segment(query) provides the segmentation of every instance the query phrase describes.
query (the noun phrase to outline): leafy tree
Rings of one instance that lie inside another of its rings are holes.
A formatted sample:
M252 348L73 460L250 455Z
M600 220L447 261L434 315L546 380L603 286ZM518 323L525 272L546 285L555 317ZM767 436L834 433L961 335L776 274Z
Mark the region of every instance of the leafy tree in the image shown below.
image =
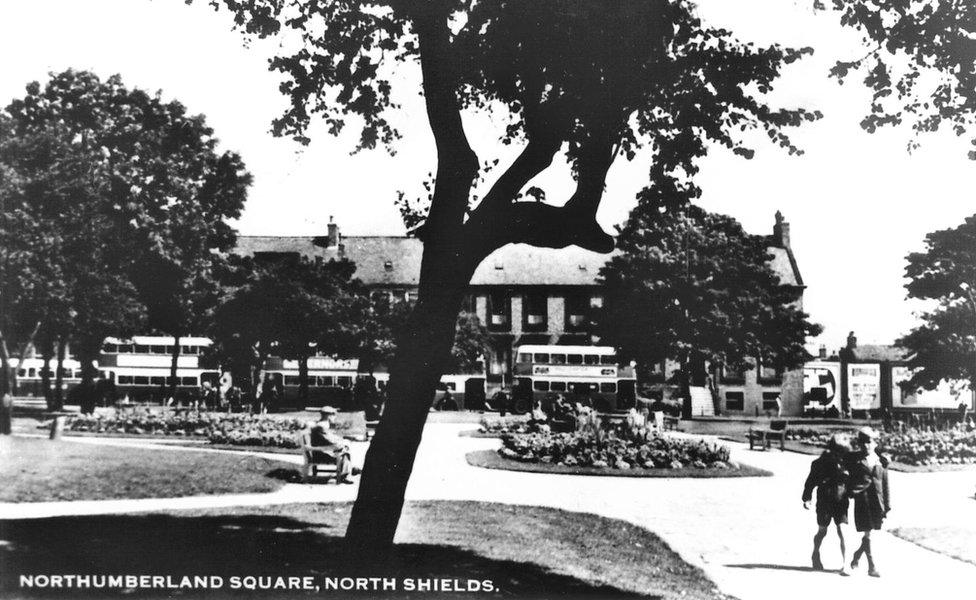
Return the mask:
M969 381L971 389L976 389L976 215L967 218L960 226L931 233L925 237L925 251L908 254L906 271L908 298L932 301L937 305L920 315L922 323L897 342L911 351L909 366L915 369L908 385L933 390L943 381Z
M671 191L665 197L677 204L694 192L685 182L696 170L694 162L712 142L749 157L738 136L744 131L762 130L775 142L796 153L783 129L818 117L814 112L772 109L763 100L783 66L804 53L779 47L760 48L736 41L729 32L703 26L688 0L614 0L529 2L446 0L333 0L317 2L210 0L210 4L230 10L237 28L250 37L282 36L281 52L269 65L285 77L279 89L290 99L288 110L272 124L275 132L308 143L307 129L314 115L323 118L335 134L352 122L360 126L360 149L392 148L400 135L387 117L394 107L390 73L410 75L393 64L419 62L420 78L404 82L404 93L422 92L438 161L429 211L416 231L424 245L418 299L391 369L390 399L365 460L363 476L347 534L355 549L370 557L391 546L416 451L440 375L449 365L456 320L469 281L479 263L493 251L512 242L557 248L573 245L607 253L614 242L594 221L608 170L617 155L650 157L651 189ZM522 152L475 203L475 182L482 164L469 143L460 117L465 110L494 112L507 126L500 132L501 142L522 145ZM572 164L577 186L571 197L553 202L519 201L521 190L564 149Z
M212 331L218 355L237 377L245 373L256 394L259 383L256 378L268 357L276 353L284 358L298 360L301 383L300 397L307 398L308 359L315 354L346 355L353 353L357 346L361 304L358 282L352 279L355 268L351 262L343 260L318 263L305 258L285 259L272 262L262 262L247 258L232 257L231 262L232 273L224 279L233 287L213 312Z
M734 218L709 212L693 205L671 209L650 202L636 207L616 240L621 253L610 260L600 273L605 295L603 308L598 311L596 331L602 339L617 347L622 356L646 367L667 360L679 360L686 401L690 384L702 385L707 363L739 371L759 361L783 371L801 364L809 357L804 347L807 337L819 334L822 328L810 322L799 306L802 290L782 283L769 266L768 239L746 233Z
M237 154L217 151L217 140L201 116L190 116L179 102L163 102L160 95L126 88L118 75L103 81L90 72L68 71L53 76L43 88L35 82L27 86L27 96L11 103L5 110L8 122L4 160L20 166L24 192L17 207L21 224L34 222L49 233L41 243L27 242L33 249L47 248L48 270L55 271L53 255L59 254L61 272L68 273L68 278L44 280L49 287L68 283L67 319L61 312L59 322L68 327L83 365L83 384L90 385L94 376L92 364L106 335L123 334L145 315L151 328L174 335L173 387L180 337L200 325L195 318L204 312L216 293L211 274L216 253L233 247L236 233L225 221L239 216L250 180ZM23 236L28 229L10 227L10 234ZM37 268L20 271L25 278L42 271ZM46 321L59 316L49 310L42 320Z
M858 60L837 62L831 73L842 81L853 72L864 73L864 84L874 91L869 113L862 122L862 127L871 132L880 127L910 122L917 136L908 143L910 149L918 146L917 134L935 131L946 125L958 136L972 130L976 118L976 2L965 0L938 2L927 0L832 0L828 3L839 13L842 24L854 28L863 34L869 51ZM826 2L815 0L817 7L826 8ZM968 157L976 161L976 150L971 150Z

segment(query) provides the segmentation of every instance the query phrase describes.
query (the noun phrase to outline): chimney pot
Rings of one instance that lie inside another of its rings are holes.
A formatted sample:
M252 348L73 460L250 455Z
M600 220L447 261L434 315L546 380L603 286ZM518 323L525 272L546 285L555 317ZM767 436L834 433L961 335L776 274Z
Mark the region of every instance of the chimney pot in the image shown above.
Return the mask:
M781 246L785 248L790 248L790 224L785 219L783 215L779 210L775 214L775 223L773 231L773 236L776 242Z
M339 233L338 225L332 221L332 217L330 215L330 221L328 224L328 247L338 247L339 243L340 234Z

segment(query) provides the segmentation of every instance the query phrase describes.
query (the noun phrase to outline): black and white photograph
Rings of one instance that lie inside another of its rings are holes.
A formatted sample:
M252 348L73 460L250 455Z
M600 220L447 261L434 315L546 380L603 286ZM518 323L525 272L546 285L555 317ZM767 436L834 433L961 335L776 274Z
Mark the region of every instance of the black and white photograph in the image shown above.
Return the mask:
M700 600L973 599L976 586L976 0L0 0L0 598L15 599Z

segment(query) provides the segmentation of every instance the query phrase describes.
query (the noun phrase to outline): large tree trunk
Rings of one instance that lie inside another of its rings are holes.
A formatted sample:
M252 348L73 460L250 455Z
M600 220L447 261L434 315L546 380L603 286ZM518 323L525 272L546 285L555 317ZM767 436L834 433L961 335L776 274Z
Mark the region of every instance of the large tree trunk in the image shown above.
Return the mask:
M439 256L441 267L430 270L429 277L438 283L425 289L411 315L407 334L399 341L397 355L391 369L387 400L383 415L366 456L359 492L346 534L353 554L361 559L382 560L384 553L391 547L403 506L405 492L437 384L449 356L455 333L455 323L469 278L451 278L457 271Z
M174 341L173 350L171 354L171 359L169 385L169 389L168 393L171 398L176 398L178 381L177 376L178 362L181 351L180 343L181 339L179 334L174 334Z

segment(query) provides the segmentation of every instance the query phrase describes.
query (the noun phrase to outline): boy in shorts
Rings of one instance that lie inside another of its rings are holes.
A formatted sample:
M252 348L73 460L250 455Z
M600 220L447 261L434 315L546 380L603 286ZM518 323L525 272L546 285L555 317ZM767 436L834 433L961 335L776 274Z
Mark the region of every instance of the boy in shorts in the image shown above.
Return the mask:
M818 530L814 537L814 548L812 556L812 565L814 570L824 570L820 555L820 547L832 520L836 525L836 530L839 538L842 563L840 574L844 576L849 575L846 560L846 551L843 527L848 521L849 500L846 493L849 475L847 464L851 449L847 439L840 434L835 434L828 442L827 450L812 463L809 474L805 483L802 498L804 508L809 510L813 489L817 489L816 511Z

